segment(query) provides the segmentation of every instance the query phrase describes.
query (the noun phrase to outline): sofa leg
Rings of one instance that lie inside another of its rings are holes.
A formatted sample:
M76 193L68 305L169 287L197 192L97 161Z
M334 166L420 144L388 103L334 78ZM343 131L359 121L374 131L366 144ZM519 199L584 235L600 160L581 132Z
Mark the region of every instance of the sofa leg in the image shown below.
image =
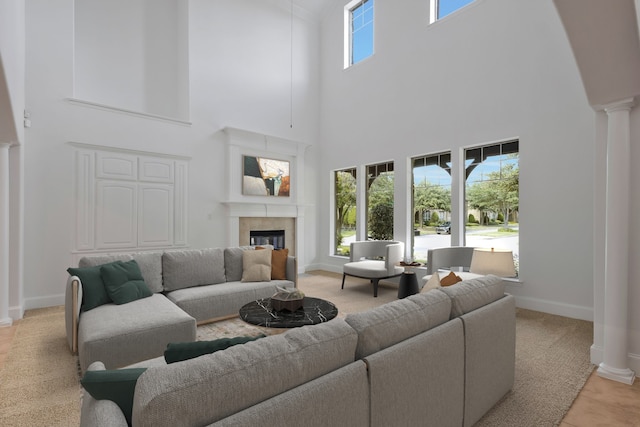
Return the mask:
M378 291L378 285L379 279L374 279L372 280L374 292L374 297L377 297Z
M341 289L344 289L344 285L346 274L343 274Z

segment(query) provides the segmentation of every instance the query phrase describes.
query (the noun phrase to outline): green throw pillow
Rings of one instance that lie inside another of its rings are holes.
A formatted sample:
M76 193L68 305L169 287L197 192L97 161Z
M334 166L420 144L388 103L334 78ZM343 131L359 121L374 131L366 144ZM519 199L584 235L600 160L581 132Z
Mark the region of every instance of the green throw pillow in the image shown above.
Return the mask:
M112 302L105 288L101 275L101 265L83 268L68 268L67 271L71 276L77 276L81 281L83 297L81 303L81 311L88 311L99 306Z
M87 371L81 381L82 386L95 400L110 400L117 404L123 413L129 425L131 425L132 411L135 386L140 375L145 372L146 368L134 368L130 369L108 370Z
M200 341L181 343L169 343L164 353L165 360L168 364L182 361L198 357L206 354L210 354L238 344L243 344L250 341L265 337L265 334L254 337L244 336L245 337L226 338L210 341Z
M139 266L135 260L125 261L117 261L111 264L103 265L100 270L103 281L108 295L115 304L124 304L139 299L151 296L152 293L144 281Z

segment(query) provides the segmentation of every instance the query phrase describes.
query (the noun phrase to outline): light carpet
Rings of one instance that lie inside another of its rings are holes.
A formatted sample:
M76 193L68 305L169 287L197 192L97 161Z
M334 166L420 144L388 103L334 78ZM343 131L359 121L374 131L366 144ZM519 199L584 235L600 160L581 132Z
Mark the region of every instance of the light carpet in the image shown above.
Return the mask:
M80 401L81 389L79 384L76 358L71 354L67 345L64 321L64 307L55 307L27 311L24 318L19 321L8 356L0 373L0 426L9 427L55 426L65 427L79 425Z
M520 309L516 310L516 369L514 389L475 425L481 427L533 426L541 427L558 425L594 368L589 362L589 348L592 342L593 323ZM76 358L69 352L65 336L63 306L29 311L19 323L6 363L0 373L0 425L9 427L36 426L71 426L79 424L80 397ZM306 295L327 299L338 307L340 317L374 307L396 299L398 286L391 283L381 283L377 299L373 297L372 285L366 280L348 277L344 289L340 289L341 275L324 272L313 272L299 276L299 287ZM199 340L233 336L281 333L287 330L256 327L236 318L197 327L197 336Z

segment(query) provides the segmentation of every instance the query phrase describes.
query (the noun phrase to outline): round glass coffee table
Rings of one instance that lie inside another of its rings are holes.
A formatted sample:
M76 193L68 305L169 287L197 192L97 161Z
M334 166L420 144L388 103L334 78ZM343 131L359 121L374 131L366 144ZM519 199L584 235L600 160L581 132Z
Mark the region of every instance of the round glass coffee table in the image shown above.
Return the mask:
M336 317L338 313L338 309L333 303L319 298L305 297L303 307L293 312L285 310L281 311L277 311L272 308L270 298L260 299L249 303L243 306L239 311L240 318L246 322L254 325L273 328L291 328L309 325L313 325L326 322Z

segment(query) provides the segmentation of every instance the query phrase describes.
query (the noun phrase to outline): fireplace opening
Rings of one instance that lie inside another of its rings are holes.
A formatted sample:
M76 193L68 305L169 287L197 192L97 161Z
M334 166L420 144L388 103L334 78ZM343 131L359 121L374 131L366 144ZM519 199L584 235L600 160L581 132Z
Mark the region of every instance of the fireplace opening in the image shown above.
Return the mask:
M276 249L281 249L285 248L285 230L254 230L250 232L250 246L267 245L272 245Z

